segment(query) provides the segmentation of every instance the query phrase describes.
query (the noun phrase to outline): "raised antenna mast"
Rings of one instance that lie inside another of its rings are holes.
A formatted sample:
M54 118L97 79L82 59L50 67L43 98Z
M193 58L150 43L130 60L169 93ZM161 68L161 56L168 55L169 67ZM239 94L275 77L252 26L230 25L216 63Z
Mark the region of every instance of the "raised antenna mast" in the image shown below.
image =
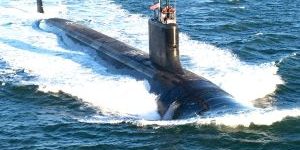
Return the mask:
M37 0L37 12L40 13L44 13L43 4L42 0Z

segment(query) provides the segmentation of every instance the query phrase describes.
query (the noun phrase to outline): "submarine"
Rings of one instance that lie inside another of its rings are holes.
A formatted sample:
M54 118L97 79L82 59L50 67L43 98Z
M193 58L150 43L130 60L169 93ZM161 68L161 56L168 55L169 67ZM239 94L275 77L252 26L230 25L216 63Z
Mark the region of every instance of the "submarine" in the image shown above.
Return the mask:
M51 18L43 20L47 26L54 27L58 29L69 37L97 51L99 55L106 57L121 64L142 75L142 79L147 80L150 86L150 92L158 95L157 100L157 107L162 120L185 119L201 116L210 111L217 113L235 112L244 107L236 101L231 95L210 81L194 73L183 68L180 62L179 45L179 29L176 20L176 10L175 5L168 0L154 0L153 5L149 7L153 12L153 16L148 20L149 42L149 53L142 51L116 39L110 37L97 31L72 21L60 18ZM37 0L37 9L39 13L44 13L42 0Z

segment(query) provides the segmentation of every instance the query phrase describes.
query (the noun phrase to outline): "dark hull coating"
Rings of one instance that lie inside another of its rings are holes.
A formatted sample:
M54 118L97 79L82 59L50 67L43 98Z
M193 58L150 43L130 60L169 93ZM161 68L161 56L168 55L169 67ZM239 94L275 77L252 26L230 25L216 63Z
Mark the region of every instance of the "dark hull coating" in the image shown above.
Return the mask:
M94 30L68 20L56 18L46 19L46 24L62 30L67 35L102 53L110 58L119 62L137 71L146 77L143 77L149 81L151 88L151 92L153 92L159 96L157 100L159 113L164 120L175 119L183 119L197 116L209 110L213 110L219 112L223 112L237 110L242 107L234 101L231 95L221 89L211 82L187 70L183 69L183 73L177 74L163 70L153 65L150 61L148 54L124 43L98 32Z

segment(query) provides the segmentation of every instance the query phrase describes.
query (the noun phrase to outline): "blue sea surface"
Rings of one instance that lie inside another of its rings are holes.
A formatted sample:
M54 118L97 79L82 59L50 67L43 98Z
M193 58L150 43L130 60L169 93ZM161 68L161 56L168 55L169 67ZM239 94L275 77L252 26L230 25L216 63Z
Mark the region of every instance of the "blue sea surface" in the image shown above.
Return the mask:
M83 24L144 51L148 51L148 20L152 14L149 8L153 1L131 0L52 0L44 1L45 14L37 14L35 1L1 0L0 5L0 146L3 150L29 149L183 149L220 150L239 149L244 150L261 149L296 150L300 149L300 11L300 1L283 0L194 0L176 1L177 22L180 28L180 46L181 62L185 68L207 78L234 96L238 102L248 107L248 111L231 114L212 114L180 120L162 121L157 112L156 98L159 96L149 92L147 81L139 80L124 74L124 70L115 67L101 57L93 50L69 38L58 29L48 27L42 19L55 17L64 18Z

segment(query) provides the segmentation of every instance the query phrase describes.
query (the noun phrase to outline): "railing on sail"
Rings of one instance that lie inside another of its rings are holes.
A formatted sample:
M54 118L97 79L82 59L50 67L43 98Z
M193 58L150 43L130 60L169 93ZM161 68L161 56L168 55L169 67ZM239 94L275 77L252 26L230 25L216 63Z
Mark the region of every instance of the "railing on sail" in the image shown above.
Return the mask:
M153 4L150 8L152 11L153 9L154 14L153 18L160 22L164 24L168 24L172 23L176 24L176 0L153 0Z

